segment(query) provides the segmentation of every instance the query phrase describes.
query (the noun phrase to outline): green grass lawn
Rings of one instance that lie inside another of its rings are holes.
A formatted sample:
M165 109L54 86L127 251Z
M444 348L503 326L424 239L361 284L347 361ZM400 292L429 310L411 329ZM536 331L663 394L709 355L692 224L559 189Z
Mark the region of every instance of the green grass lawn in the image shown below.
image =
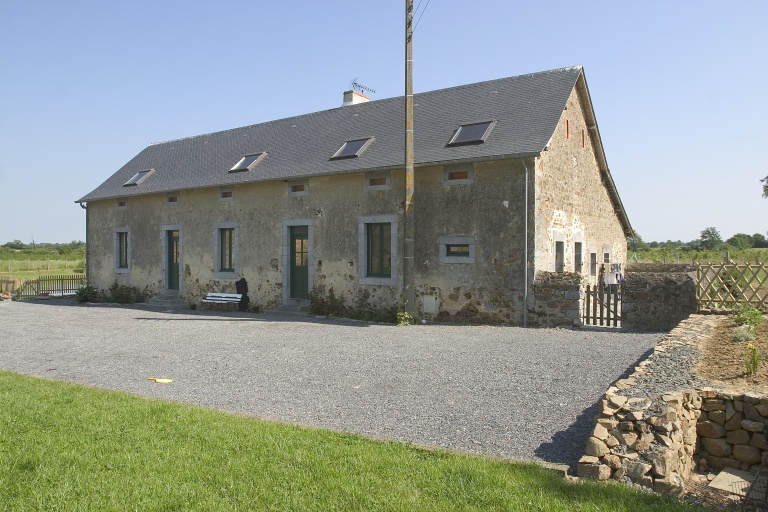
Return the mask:
M54 275L71 274L75 273L77 267L80 266L80 270L84 272L84 259L32 259L28 260L16 259L4 259L0 258L0 277L11 277L20 280L34 279L42 275Z
M71 267L69 270L61 269L48 271L42 270L24 271L18 270L10 273L6 272L0 272L0 278L6 278L15 279L19 281L23 281L36 279L42 276L75 275L73 276L84 276L84 273L74 273Z
M400 443L374 441L358 436L257 420L214 411L64 383L0 372L0 510L164 510L307 510L330 511L380 510L411 511L431 510L598 511L683 511L696 509L650 494L636 492L619 484L570 483L541 467L428 450Z

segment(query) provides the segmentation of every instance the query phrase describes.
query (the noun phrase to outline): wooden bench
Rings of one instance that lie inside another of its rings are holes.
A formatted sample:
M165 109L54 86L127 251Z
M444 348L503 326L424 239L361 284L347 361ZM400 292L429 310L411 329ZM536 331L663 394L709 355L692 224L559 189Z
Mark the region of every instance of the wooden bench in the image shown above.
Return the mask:
M242 299L242 294L218 293L210 292L202 302L202 307L205 309L217 309L232 310L236 311L239 310L239 305Z

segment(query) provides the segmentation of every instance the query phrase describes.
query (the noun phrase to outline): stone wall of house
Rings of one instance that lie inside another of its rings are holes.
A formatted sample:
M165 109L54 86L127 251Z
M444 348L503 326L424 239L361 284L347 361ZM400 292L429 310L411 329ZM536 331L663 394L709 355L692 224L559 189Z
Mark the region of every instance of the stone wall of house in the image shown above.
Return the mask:
M521 323L525 270L524 237L525 174L521 160L511 160L420 168L416 171L417 179L414 198L416 213L416 243L415 247L416 291L422 316L444 322ZM469 258L447 258L445 241L463 240L473 244ZM468 179L451 182L451 173L466 175ZM533 167L533 158L527 164Z
M303 196L289 193L290 182L272 181L131 197L115 200L93 201L88 204L89 282L98 288L108 288L113 282L145 288L152 294L162 293L167 283L165 231L178 229L180 240L180 293L189 303L199 303L208 292L235 292L235 281L246 278L251 304L270 310L285 302L290 273L288 232L291 225L308 225L309 288L325 294L331 288L350 305L387 309L402 302L403 171L377 172L390 186L381 188L366 187L366 173L308 178ZM416 174L415 244L417 305L421 315L443 321L520 323L524 283L524 176L520 160L419 168ZM387 222L392 224L391 279L365 279L365 223ZM235 228L235 271L217 272L217 228ZM129 269L116 269L116 229L129 232ZM445 258L447 243L471 244L471 253L465 258ZM467 171L466 179L448 180L449 171Z
M579 273L569 272L559 273L538 271L529 298L528 325L534 327L569 327L581 325L585 280L584 276Z
M235 293L235 282L241 278L247 279L251 303L268 310L281 304L290 267L286 223L298 223L310 226L309 262L310 288L335 288L337 296L343 293L347 299L354 300L358 291L359 257L359 218L383 215L397 216L400 200L399 188L405 187L402 174L391 173L391 190L367 191L363 174L307 179L308 194L295 196L289 194L290 183L277 181L174 192L177 201L168 204L166 193L125 198L125 207L116 207L117 201L93 201L88 204L89 279L94 286L105 288L113 282L149 288L152 293L160 293L164 288L166 280L164 231L176 228L180 234L180 292L190 302L198 302L210 291ZM235 272L229 273L216 272L217 226L233 226L236 230ZM374 305L386 306L398 302L400 274L395 271L395 285L366 286L369 301ZM115 228L129 229L130 271L121 273L115 271ZM402 226L397 225L395 236L398 241L402 238ZM398 246L395 256L403 253Z
M641 331L668 331L690 315L697 312L696 287L692 272L696 270L688 265L658 264L630 264L625 270L625 281L622 287L622 326L626 329Z
M535 174L536 207L535 228L535 271L555 271L555 243L561 240L565 245L565 271L578 271L574 262L575 242L582 242L582 271L592 284L596 284L597 272L590 272L590 255L594 254L597 262L603 264L605 252L609 255L610 262L624 265L626 261L626 236L609 196L599 169L592 137L597 135L595 130L590 130L585 118L583 102L576 87L572 92L548 147L537 160Z

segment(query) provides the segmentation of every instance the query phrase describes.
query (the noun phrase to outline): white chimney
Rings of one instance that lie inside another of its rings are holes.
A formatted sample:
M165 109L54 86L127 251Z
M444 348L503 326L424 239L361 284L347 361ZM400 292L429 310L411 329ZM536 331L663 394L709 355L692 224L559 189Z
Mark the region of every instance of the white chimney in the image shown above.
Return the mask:
M370 101L370 98L359 92L354 90L350 90L343 93L343 102L342 106L353 105L363 103Z

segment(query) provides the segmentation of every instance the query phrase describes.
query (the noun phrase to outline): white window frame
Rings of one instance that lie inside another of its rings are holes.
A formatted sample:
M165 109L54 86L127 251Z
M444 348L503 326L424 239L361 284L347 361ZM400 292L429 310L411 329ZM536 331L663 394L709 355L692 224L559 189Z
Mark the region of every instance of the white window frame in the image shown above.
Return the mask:
M294 197L307 196L309 192L309 185L308 180L297 180L288 182L288 186L287 189L289 197ZM300 191L292 191L293 187L299 185L304 185L304 190Z
M476 263L476 244L475 237L469 236L444 236L439 238L439 263L444 264L472 264ZM447 255L447 245L469 245L469 256L451 256Z
M557 273L561 273L565 272L565 240L554 240L554 271ZM560 260L558 263L558 246L562 247L562 253L560 256Z
M222 222L214 225L214 278L221 279L238 279L239 275L239 227L237 222ZM221 247L221 231L224 229L234 229L233 255L234 267L233 271L221 271L221 258L222 254Z
M452 165L443 167L443 186L470 185L474 183L474 169L472 165ZM449 174L456 172L464 172L465 170L468 174L468 177L464 179L451 179Z
M219 199L218 197L219 202L230 202L234 201L235 197L235 192L233 188L223 188L219 189ZM223 194L226 193L231 193L230 197L224 197Z
M579 240L575 240L573 243L573 264L574 272L579 273L583 273L584 265L584 245L583 241ZM577 243L579 247L579 251L577 251Z
M370 173L366 173L364 179L364 187L366 191L370 191L391 190L391 172L372 172ZM387 181L384 185L370 185L370 180L375 179L380 179L383 178Z
M130 273L131 267L131 233L129 228L125 227L122 227L113 229L114 253L114 272L117 274L125 274ZM120 267L120 233L126 233L126 243L127 267Z
M610 247L606 244L604 244L602 248L602 263L611 263L611 258L612 256Z
M398 215L376 215L374 216L364 216L359 218L358 261L358 283L364 285L373 285L398 286L398 263L399 259L398 246ZM391 268L390 277L367 277L368 260L367 247L367 224L389 223L391 231L391 244L390 248L391 258Z

